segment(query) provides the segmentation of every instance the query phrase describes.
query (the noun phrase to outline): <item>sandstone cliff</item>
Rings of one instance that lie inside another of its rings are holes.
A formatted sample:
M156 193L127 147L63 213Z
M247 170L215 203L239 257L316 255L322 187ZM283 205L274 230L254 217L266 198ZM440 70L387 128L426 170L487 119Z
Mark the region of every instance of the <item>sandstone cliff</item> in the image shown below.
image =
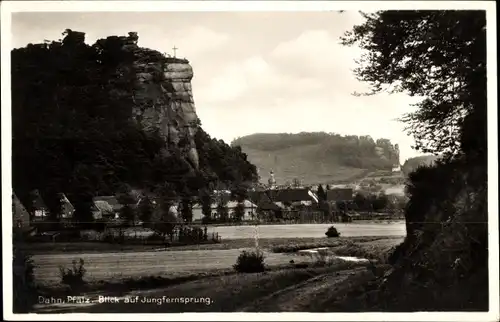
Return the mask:
M123 44L123 49L134 54L133 67L135 76L134 89L134 103L133 114L137 122L141 124L145 131L157 130L165 140L167 151L174 146L178 148L187 155L192 165L197 169L199 164L198 153L194 139L196 133L198 122L192 91L191 81L193 77L193 70L188 60L168 57L157 51L139 47L137 33L130 32L128 37L121 37Z

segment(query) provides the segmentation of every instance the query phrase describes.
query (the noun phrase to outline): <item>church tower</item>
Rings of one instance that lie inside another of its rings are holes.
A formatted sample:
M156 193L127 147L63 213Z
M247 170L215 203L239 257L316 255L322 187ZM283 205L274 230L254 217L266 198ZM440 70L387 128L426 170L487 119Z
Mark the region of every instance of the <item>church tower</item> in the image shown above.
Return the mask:
M274 176L274 172L271 170L270 172L270 176L268 180L269 189L275 189L276 185L276 180Z

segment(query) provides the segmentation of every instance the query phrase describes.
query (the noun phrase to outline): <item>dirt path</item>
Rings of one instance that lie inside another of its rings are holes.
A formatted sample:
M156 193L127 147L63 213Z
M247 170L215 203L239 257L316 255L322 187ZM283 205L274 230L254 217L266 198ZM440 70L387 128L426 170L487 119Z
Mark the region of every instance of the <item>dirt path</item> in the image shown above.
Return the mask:
M306 312L317 311L325 301L324 300L335 296L335 293L343 291L350 287L353 284L358 284L367 280L373 277L366 268L356 268L356 269L321 275L303 282L278 291L258 300L250 305L244 308L243 311L254 312L284 312L288 311L301 312Z

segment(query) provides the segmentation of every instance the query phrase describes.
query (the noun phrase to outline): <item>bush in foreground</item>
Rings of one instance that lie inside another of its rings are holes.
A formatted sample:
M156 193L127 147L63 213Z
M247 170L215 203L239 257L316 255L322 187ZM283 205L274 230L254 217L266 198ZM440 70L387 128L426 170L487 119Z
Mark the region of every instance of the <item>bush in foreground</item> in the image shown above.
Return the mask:
M262 252L258 250L253 251L244 251L238 256L236 264L232 267L238 272L245 273L250 273L263 272L265 269L264 260L264 256Z
M72 264L73 264L72 268L66 268L61 266L60 269L62 283L69 286L72 289L78 288L84 284L83 278L86 272L84 265L84 260L80 258L78 266L76 260L73 260Z
M330 226L325 234L326 236L330 238L331 237L339 237L340 235L340 234L334 226Z
M35 267L31 256L14 246L13 253L13 313L28 313L35 303L37 295L37 290L34 277L34 269Z

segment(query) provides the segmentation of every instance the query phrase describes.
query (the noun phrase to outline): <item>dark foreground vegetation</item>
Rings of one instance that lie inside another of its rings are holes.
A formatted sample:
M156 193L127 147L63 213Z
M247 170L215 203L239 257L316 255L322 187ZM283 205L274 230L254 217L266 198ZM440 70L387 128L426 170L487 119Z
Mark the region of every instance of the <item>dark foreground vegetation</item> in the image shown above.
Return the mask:
M409 200L406 209L407 238L391 256L392 269L390 275L347 296L344 302L331 302L332 308L340 306L351 311L405 311L488 310L488 252L487 169L487 123L486 60L486 11L390 11L364 15L367 21L355 27L342 38L345 45L358 45L370 52L356 71L357 77L372 84L373 94L385 91L402 92L425 97L417 106L416 111L402 117L409 132L414 136L418 150L443 156L432 165L420 167L410 174L407 189Z

